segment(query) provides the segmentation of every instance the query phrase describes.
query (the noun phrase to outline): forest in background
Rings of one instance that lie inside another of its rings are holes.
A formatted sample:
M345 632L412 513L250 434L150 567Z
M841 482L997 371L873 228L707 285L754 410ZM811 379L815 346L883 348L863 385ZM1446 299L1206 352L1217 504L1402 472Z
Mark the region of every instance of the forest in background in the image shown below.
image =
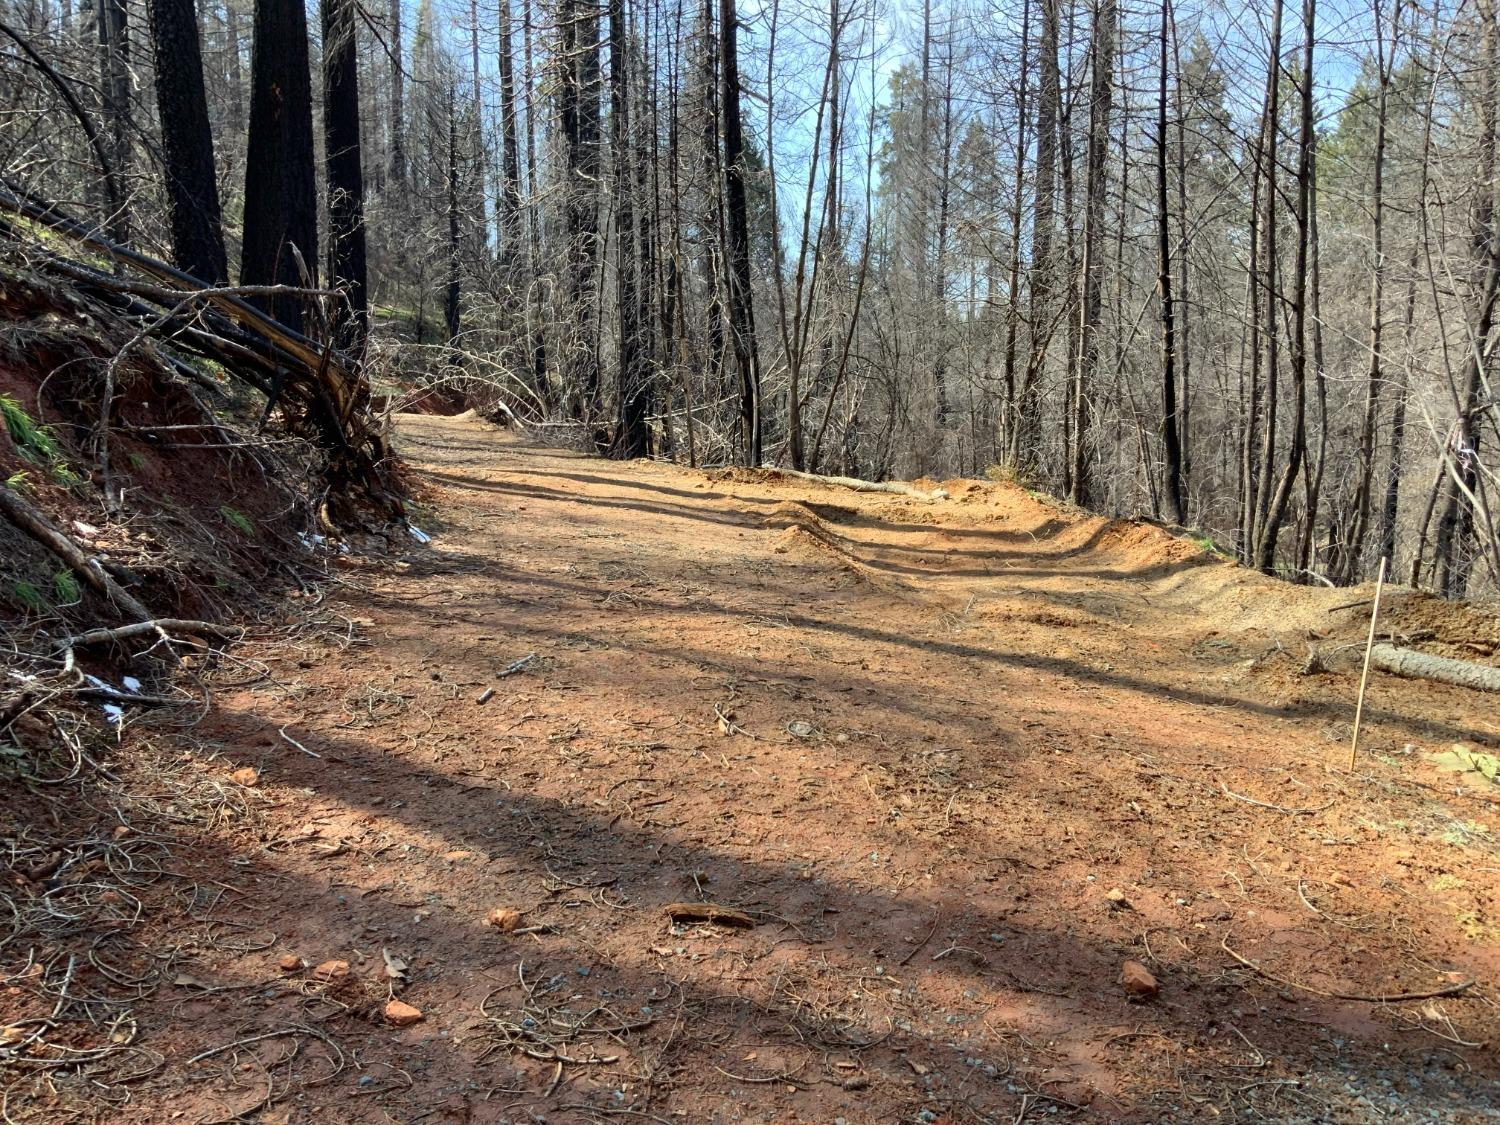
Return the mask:
M255 295L281 323L361 356L377 384L447 388L519 421L622 456L666 456L694 464L764 464L868 478L966 475L1013 479L1104 511L1145 513L1202 531L1253 567L1336 585L1370 578L1384 556L1399 577L1451 596L1493 593L1500 575L1496 498L1500 411L1491 382L1500 267L1495 144L1500 31L1494 0L1238 6L1013 0L892 6L863 1L507 0L504 4L270 0L97 0L80 4L5 0L0 25L0 154L8 200L59 210L214 285L300 287Z

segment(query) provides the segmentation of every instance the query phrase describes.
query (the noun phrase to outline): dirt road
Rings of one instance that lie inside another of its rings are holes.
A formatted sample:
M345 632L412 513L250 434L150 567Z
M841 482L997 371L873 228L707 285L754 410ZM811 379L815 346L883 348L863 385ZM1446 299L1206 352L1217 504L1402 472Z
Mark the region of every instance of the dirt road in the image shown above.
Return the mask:
M265 647L269 676L219 690L215 712L191 734L194 765L238 787L242 803L171 861L211 902L162 894L151 904L178 927L174 977L136 1007L141 1042L164 1058L157 1077L134 1088L134 1120L387 1121L935 1122L1082 1120L1456 1121L1495 1120L1500 844L1495 788L1476 774L1441 773L1429 753L1498 739L1493 698L1377 678L1364 757L1353 774L1342 767L1355 683L1346 671L1302 673L1312 643L1341 669L1367 607L1329 611L1359 593L1302 590L1260 580L1153 528L1075 517L1013 487L955 483L946 501L867 495L752 474L609 462L540 448L470 420L404 418L401 438L434 540L395 562L350 563L291 643ZM1482 626L1397 597L1395 622L1422 619L1438 645ZM739 910L751 926L670 922L663 906L707 901ZM1127 960L1154 976L1158 997L1132 997L1120 981ZM392 994L423 1014L395 1028L382 1011Z

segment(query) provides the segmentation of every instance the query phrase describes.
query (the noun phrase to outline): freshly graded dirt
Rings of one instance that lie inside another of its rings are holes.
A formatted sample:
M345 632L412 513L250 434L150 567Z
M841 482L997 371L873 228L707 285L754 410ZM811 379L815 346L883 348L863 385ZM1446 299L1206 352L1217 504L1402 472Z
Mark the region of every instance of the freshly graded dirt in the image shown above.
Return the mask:
M1442 772L1431 757L1459 742L1481 751L1500 740L1494 697L1376 676L1358 767L1344 768L1365 616L1369 591L1304 590L1257 577L1154 527L1081 517L1011 486L950 482L948 501L860 494L770 475L616 463L535 446L472 420L403 416L401 445L428 509L416 518L433 539L393 561L348 561L295 640L259 650L269 673L219 687L208 718L178 738L206 774L259 771L240 808L177 849L145 906L175 976L133 1006L138 1042L163 1060L120 1113L132 1121L500 1122L1443 1121L1497 1120L1500 1028L1500 789L1479 774ZM1394 592L1393 628L1484 660L1490 617L1475 609L1460 627L1424 600ZM51 1109L104 1112L102 1096L73 1085ZM696 902L730 909L718 922L672 921ZM1310 645L1334 671L1304 673Z

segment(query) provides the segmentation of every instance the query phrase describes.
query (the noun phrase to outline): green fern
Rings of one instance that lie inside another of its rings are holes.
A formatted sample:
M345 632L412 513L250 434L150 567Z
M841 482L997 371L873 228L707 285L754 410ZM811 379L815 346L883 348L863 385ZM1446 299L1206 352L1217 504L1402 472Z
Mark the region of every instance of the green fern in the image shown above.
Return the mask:
M33 612L41 612L46 609L47 604L39 588L32 582L24 580L17 580L12 583L12 590L16 598L24 608Z
M75 576L70 570L60 570L54 573L52 580L53 589L59 602L66 604L73 604L79 601L81 597L81 591Z
M63 449L51 429L38 423L12 396L0 394L0 416L3 416L6 428L20 455L35 464L46 468L55 482L66 487L71 487L81 482L82 478L66 462ZM7 486L15 488L24 483L24 474L18 474L7 481Z
M10 436L23 456L38 463L48 463L61 458L62 450L51 430L40 424L10 395L0 394L0 414L3 418Z
M254 526L246 515L233 507L223 504L218 510L227 523L246 536L254 536Z

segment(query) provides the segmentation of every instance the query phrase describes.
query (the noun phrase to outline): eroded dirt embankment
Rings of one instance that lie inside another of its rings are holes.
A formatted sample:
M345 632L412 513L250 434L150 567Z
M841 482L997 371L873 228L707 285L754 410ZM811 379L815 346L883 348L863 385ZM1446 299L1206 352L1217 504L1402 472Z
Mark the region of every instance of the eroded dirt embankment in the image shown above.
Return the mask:
M400 427L434 541L396 562L353 563L292 645L266 646L269 676L219 690L214 712L181 743L237 800L172 866L206 897L153 886L146 907L203 926L129 1008L161 1069L134 1089L136 1120L221 1119L248 1110L265 1121L681 1121L958 1122L1077 1116L1162 1121L1255 1114L1277 1121L1490 1120L1499 1019L1491 996L1500 971L1495 789L1481 777L1441 772L1429 753L1497 740L1491 701L1458 690L1378 678L1367 711L1366 751L1354 773L1342 768L1354 684L1346 671L1303 674L1310 644L1337 670L1362 621L1358 592L1305 591L1252 576L1154 528L1074 517L1017 489L953 482L948 502L857 494L756 474L612 463L531 446L472 421L410 417ZM1398 596L1396 628L1420 612L1432 643L1463 645L1483 632ZM672 925L664 906L713 901L748 914L753 926ZM1136 999L1119 983L1127 960L1154 976L1160 996ZM396 1028L383 1011L393 994L422 1018Z

